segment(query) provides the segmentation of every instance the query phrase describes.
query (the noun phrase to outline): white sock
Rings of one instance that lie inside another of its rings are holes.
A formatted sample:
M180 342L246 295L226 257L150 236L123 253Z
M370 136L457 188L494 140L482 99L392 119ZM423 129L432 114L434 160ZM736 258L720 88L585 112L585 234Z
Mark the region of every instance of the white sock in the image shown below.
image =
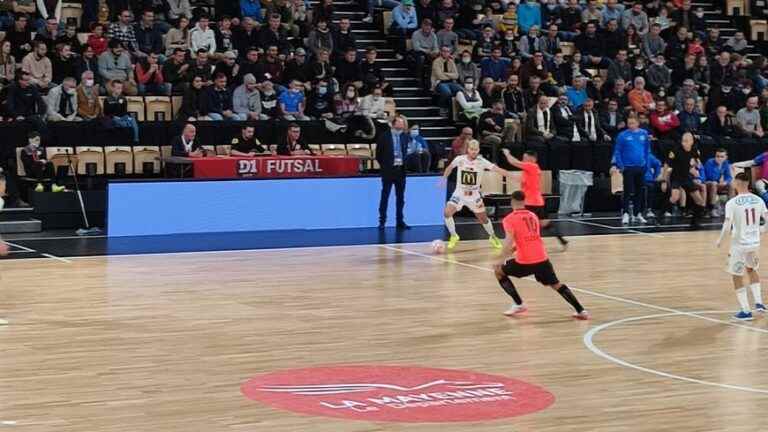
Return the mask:
M751 284L750 287L754 300L755 304L763 304L761 292L761 286L759 282L757 283Z
M449 218L444 218L445 222L445 224L451 235L452 236L457 236L455 224L453 217L447 217Z
M749 305L748 298L747 287L743 287L736 290L736 295L740 306L742 311L747 312L751 310Z
M482 225L485 230L489 235L489 236L494 237L495 235L494 229L492 223L489 221L484 224L482 224Z

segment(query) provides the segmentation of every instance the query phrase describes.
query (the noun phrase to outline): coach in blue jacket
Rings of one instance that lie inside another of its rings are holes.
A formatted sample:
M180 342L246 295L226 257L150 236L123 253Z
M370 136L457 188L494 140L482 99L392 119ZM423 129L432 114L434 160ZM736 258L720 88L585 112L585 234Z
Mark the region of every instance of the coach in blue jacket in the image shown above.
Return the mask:
M644 176L650 153L650 137L647 131L639 127L639 120L635 117L630 117L627 122L628 128L617 136L614 153L614 162L616 166L623 174L623 209L622 224L628 224L632 222L647 223L642 215L644 204L643 196ZM630 214L630 200L632 200L634 214Z

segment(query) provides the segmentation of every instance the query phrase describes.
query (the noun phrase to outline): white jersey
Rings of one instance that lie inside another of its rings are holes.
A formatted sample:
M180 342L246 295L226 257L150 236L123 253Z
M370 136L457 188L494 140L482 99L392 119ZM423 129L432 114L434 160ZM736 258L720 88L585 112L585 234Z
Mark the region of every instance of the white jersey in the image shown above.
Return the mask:
M496 166L484 158L478 155L474 160L470 160L467 155L459 155L452 161L451 166L457 168L457 185L456 190L466 193L473 192L479 192L482 184L482 177L485 171L491 169Z
M759 248L761 231L760 226L761 217L768 211L764 202L761 198L756 195L749 193L738 195L728 201L725 207L725 217L731 221L731 232L732 236L731 245L732 249L736 248L747 249Z

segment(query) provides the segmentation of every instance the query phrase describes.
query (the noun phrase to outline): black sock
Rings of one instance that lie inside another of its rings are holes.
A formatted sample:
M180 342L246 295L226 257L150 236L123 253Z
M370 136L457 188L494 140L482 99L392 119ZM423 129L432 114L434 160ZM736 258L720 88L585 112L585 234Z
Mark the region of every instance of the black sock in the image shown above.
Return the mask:
M576 311L577 313L581 313L584 309L577 299L573 293L567 286L563 284L557 291Z
M561 234L558 228L554 223L550 222L550 224L543 228L544 231L548 231L552 233L557 239L561 245L564 245L568 243L568 242Z
M522 300L517 291L514 285L509 278L505 277L499 280L499 284L504 290L513 300L517 305L522 305Z

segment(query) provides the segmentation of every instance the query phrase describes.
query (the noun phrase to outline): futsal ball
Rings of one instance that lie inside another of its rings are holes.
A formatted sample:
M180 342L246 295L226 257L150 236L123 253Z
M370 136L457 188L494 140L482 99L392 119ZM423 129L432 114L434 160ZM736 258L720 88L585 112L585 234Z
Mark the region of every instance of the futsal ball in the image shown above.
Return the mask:
M437 254L441 254L445 252L446 248L445 243L441 240L437 239L432 242L431 245L433 253Z

